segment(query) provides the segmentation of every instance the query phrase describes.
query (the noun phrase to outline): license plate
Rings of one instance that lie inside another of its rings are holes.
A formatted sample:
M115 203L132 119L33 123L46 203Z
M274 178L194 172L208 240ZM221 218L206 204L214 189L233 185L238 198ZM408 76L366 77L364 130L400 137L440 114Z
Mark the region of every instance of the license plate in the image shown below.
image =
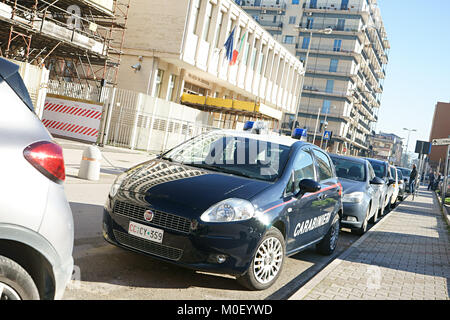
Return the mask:
M151 227L130 221L129 226L128 233L135 236L151 241L155 242L162 243L163 238L164 230L159 229Z

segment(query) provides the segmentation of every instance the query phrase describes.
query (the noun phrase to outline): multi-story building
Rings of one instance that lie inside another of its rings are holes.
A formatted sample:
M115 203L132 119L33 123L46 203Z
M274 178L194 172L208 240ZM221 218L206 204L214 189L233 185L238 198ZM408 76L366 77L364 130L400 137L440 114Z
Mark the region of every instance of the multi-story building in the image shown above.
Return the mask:
M232 0L134 0L129 13L133 18L129 20L124 45L122 67L119 71L118 84L119 88L141 92L153 97L189 106L210 113L209 126L235 128L243 125L244 120L255 119L267 119L273 129L277 129L284 113L295 113L301 90L300 82L304 71L303 64L267 31L257 23ZM226 55L225 44L234 30L234 48L240 52L235 64L231 64Z
M370 148L369 146L370 151L369 155L374 158L387 161L391 163L396 166L402 166L403 144L402 138L394 134L381 133L369 137Z
M373 134L378 117L390 46L376 0L249 0L237 1L244 9L264 26L269 21L280 21L280 26L275 31L273 26L265 28L280 39L287 48L305 63L307 71L305 76L298 116L298 126L308 129L310 142L316 137L315 143L320 144L324 129L333 133L329 151L359 155L369 154L368 137ZM294 114L285 113L283 122L290 127L295 118ZM275 11L271 9L279 6L281 10Z
M446 138L450 137L450 103L438 102L435 108L431 132L430 133L430 142L434 139L439 139ZM429 156L430 162L430 166L435 169L439 170L440 172L444 171L447 148L447 146L432 146L431 152Z

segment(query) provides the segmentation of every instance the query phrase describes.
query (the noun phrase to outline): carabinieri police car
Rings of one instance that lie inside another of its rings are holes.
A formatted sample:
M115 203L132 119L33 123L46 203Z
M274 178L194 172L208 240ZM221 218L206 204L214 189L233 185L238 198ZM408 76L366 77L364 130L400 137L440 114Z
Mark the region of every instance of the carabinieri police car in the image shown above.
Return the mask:
M252 290L262 290L271 286L280 275L285 258L315 244L319 253L329 255L336 249L342 213L341 187L338 182L333 164L328 155L316 146L288 137L264 134L257 123L248 122L244 131L219 130L200 135L149 161L136 166L117 177L112 187L104 210L103 235L107 241L117 246L180 265L198 270L235 275L240 283Z

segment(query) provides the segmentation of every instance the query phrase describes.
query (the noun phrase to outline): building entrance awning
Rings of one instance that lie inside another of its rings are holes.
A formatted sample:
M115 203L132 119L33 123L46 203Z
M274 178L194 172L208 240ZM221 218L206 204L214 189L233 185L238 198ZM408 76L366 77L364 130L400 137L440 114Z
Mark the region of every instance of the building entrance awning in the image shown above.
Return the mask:
M281 120L282 116L282 112L258 102L244 101L232 99L228 99L216 98L184 93L181 98L181 104L206 111L217 112L224 112L224 113L258 117L269 119Z

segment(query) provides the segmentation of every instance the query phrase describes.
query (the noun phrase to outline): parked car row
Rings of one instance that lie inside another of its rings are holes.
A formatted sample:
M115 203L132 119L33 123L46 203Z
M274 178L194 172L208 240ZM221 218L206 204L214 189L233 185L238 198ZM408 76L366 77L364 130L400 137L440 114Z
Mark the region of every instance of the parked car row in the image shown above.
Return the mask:
M349 227L360 236L367 231L369 219L374 222L404 197L401 170L379 160L330 155L316 146L293 138L267 134L261 123L247 122L243 131L229 130L210 131L193 138L151 160L135 166L117 177L112 186L103 213L103 236L106 241L116 246L168 262L194 269L234 275L241 284L252 290L263 290L273 285L281 274L285 258L313 246L320 254L329 255L336 249L341 226ZM0 57L0 89L5 117L0 117L0 171L5 182L0 188L0 300L23 299L57 299L62 297L73 270L72 252L74 236L73 217L64 192L65 169L62 148L56 144L34 112L31 100L15 65ZM23 187L23 180L28 186L27 201L16 191Z
M339 180L343 187L343 216L341 226L350 228L353 233L361 235L367 231L369 221L376 223L381 216L386 212L397 205L398 201L403 201L405 196L405 182L401 171L387 162L379 160L367 158L359 158L332 154L331 157L334 163Z

